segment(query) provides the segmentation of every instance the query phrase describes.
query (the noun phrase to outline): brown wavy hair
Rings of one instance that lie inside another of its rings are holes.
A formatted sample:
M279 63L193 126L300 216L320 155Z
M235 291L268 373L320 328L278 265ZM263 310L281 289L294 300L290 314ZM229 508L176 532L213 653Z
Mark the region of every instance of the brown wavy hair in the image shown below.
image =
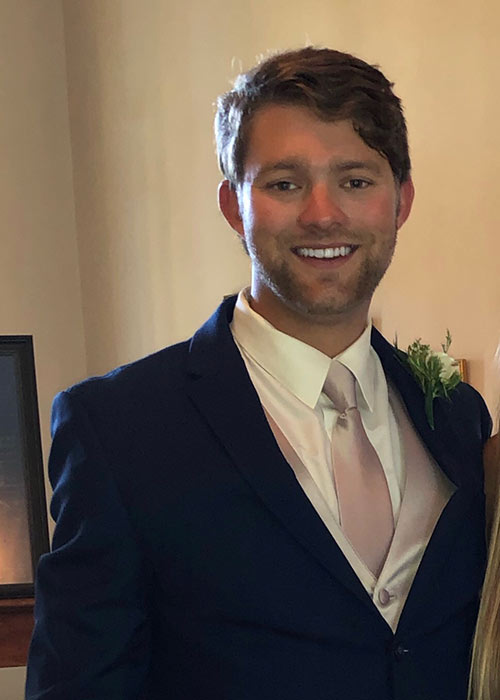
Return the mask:
M310 46L302 49L276 54L259 63L253 69L236 77L233 89L218 98L215 122L215 133L220 169L234 187L242 181L250 128L255 112L268 104L276 104L308 107L323 121L349 120L363 141L387 159L397 182L402 183L408 178L411 169L406 124L400 100L393 92L393 85L379 69L352 55L326 48L315 48Z

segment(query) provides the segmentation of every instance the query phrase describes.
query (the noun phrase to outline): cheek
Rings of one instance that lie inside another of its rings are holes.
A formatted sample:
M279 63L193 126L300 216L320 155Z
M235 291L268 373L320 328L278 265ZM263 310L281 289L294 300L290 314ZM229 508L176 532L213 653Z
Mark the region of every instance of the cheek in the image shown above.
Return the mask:
M249 226L253 230L266 230L270 233L287 227L290 221L295 220L293 212L290 212L289 208L281 206L277 203L269 200L268 198L260 197L257 195L248 200L248 207L245 213L245 219Z
M352 214L351 221L367 228L382 229L389 227L392 230L396 220L396 203L394 197L388 195L383 197L378 197L365 202L361 208L358 207Z

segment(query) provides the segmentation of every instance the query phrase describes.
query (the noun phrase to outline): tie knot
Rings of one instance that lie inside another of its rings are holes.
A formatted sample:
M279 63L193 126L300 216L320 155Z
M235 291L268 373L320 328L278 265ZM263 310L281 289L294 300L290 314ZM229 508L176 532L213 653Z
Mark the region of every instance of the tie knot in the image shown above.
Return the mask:
M356 381L355 377L351 371L337 360L335 360L331 363L323 389L324 393L329 397L336 409L342 413L352 408L355 408L357 404L356 400L355 385Z

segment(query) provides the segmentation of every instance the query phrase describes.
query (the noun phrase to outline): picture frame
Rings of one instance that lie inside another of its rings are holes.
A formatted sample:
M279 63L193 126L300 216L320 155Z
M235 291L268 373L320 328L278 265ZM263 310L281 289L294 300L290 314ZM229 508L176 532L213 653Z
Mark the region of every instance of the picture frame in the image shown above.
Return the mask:
M26 335L0 336L0 436L0 599L25 598L34 596L34 577L39 557L49 550L49 543L38 405L32 336Z
M462 358L463 359L457 359L456 361L458 366L458 370L460 375L461 381L468 383L468 371L467 360Z

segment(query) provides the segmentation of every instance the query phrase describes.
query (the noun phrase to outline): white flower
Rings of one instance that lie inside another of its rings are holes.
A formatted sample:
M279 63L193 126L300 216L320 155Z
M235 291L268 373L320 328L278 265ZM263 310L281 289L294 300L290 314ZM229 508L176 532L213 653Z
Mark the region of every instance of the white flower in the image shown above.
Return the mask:
M395 351L398 358L409 370L423 391L425 398L425 410L430 428L434 431L434 414L433 405L435 399L440 398L451 400L450 393L459 385L461 380L458 362L447 354L452 340L449 330L447 330L445 342L441 345L442 352L434 352L428 344L423 344L419 338L408 346L406 353L400 351L397 345L397 337L395 343Z
M451 378L455 373L459 374L459 370L458 363L455 359L444 352L438 352L434 354L438 357L441 366L440 373L440 378L445 381Z

